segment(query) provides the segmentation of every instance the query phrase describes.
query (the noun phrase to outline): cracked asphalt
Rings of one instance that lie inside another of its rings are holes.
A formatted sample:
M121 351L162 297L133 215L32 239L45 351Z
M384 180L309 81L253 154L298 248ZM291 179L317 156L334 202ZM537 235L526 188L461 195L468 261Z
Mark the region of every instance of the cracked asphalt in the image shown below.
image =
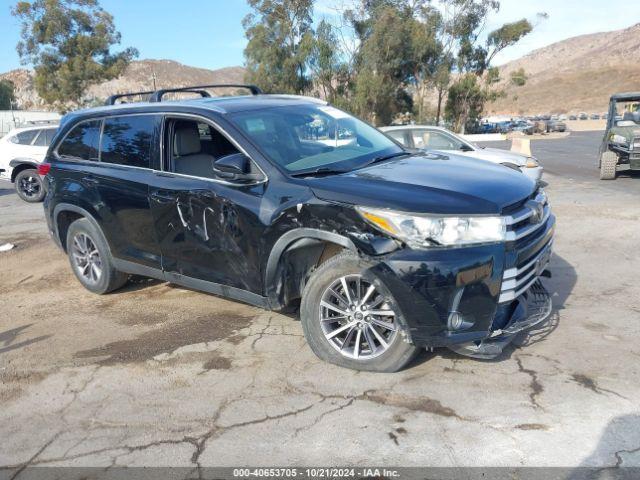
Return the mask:
M136 278L122 291L97 297L78 285L64 256L47 237L41 206L22 203L6 183L0 183L0 243L13 242L17 247L0 255L0 464L5 473L19 477L25 466L172 466L191 467L265 465L513 466L611 467L640 466L640 350L637 339L640 323L640 257L637 253L640 236L640 179L623 176L615 184L597 181L597 170L584 167L595 161L584 142L598 143L583 132L561 140L534 141L534 153L556 173L571 168L544 152L563 152L562 162L574 162L581 175L546 174L547 189L558 220L551 279L544 281L554 296L554 312L549 322L524 337L495 361L470 360L443 349L421 355L411 367L397 374L375 374L345 370L319 361L306 345L296 316L273 313L157 281Z

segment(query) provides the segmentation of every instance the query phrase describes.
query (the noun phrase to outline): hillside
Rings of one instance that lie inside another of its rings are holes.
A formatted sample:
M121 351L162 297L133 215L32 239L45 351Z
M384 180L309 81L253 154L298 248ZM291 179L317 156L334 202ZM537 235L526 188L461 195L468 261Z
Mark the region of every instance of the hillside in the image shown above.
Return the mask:
M142 60L132 62L121 77L116 79L93 86L89 90L86 96L88 101L102 101L111 94L118 93L153 89L154 73L157 88L203 84L222 83L242 83L245 71L243 67L231 67L215 70L211 70L187 66L171 60ZM45 109L44 104L33 88L33 79L31 70L17 69L0 75L0 79L10 79L16 86L16 96L20 109Z
M523 67L528 76L527 85L518 88L511 86L507 87L508 96L487 107L488 113L524 114L577 112L581 111L602 113L606 110L610 95L617 92L630 91L640 91L640 65L638 54L640 50L640 23L626 29L610 32L590 34L571 38L534 51L519 59L501 66L501 78L509 79L509 73Z

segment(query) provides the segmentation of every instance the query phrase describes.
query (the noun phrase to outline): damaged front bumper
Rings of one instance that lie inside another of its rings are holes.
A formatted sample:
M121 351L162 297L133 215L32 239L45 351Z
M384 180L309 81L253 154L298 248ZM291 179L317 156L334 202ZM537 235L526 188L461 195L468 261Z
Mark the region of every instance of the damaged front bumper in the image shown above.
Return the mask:
M519 333L529 330L543 322L552 314L552 299L539 278L533 285L521 296L517 300L517 304L509 321L503 328L493 331L487 339L449 346L448 348L459 354L475 358L491 359L500 355L505 347L513 341Z

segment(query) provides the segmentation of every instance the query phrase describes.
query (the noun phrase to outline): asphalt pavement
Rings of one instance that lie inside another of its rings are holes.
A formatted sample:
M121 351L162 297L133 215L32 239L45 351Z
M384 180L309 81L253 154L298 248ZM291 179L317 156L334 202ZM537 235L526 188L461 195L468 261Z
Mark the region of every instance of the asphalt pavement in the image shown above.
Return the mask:
M599 188L612 191L633 192L640 194L640 175L620 171L617 179L613 181L599 181L598 158L599 150L603 137L604 131L584 131L582 132L571 132L569 136L562 138L554 138L535 140L531 141L532 152L538 159L544 167L546 173L560 176L569 181L590 184L597 183ZM500 142L489 142L478 144L487 147L510 149L510 141L502 141Z

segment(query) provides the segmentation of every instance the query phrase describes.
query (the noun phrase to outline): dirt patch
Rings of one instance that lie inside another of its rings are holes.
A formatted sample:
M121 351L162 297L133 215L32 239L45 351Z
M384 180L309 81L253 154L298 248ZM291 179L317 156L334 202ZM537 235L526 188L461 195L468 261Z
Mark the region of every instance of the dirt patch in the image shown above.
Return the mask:
M585 328L591 331L598 332L603 332L611 329L606 325L600 323L592 322L588 322L583 325Z
M216 354L204 363L202 367L205 371L214 370L227 370L231 368L231 361L229 358Z
M15 400L21 396L27 386L39 383L45 379L49 374L45 372L35 371L9 371L5 369L0 371L0 404Z
M418 398L409 398L395 394L379 393L365 393L363 399L368 400L381 405L398 407L413 411L429 413L445 417L461 418L453 409L443 406L439 401L428 397Z
M232 312L222 312L215 315L197 317L191 320L167 325L144 333L133 339L112 342L100 347L78 352L73 357L78 358L107 357L95 363L102 365L111 365L125 363L133 363L146 361L162 353L167 353L183 346L199 343L219 340L228 338L241 329L249 326L254 317L242 316Z
M545 431L550 429L547 425L536 423L526 423L524 424L520 424L515 427L516 429L528 431L533 430L541 430Z

